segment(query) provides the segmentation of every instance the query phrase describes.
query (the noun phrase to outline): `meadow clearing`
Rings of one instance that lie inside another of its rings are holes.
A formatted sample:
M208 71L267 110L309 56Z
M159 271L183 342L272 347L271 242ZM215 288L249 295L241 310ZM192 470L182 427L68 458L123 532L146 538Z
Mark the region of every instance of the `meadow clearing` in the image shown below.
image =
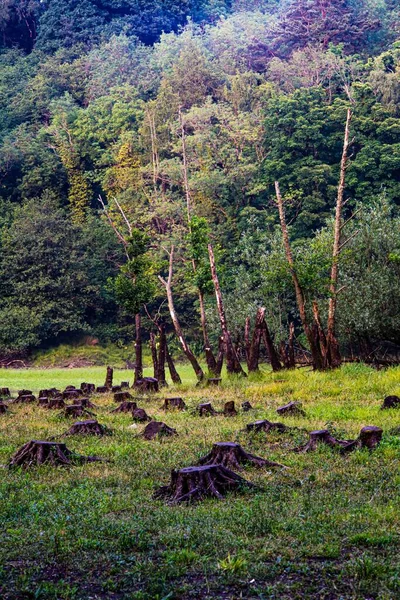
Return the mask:
M165 422L178 431L178 436L149 442L138 436L145 425L134 424L130 414L110 414L115 405L112 394L94 395L96 419L113 430L113 435L104 437L74 436L63 439L71 449L85 455L97 455L109 461L64 468L45 467L13 471L5 467L16 450L30 439L58 438L74 422L35 404L11 405L7 414L0 416L0 508L0 598L65 600L110 599L152 600L227 599L367 599L386 600L400 598L400 428L400 410L380 410L385 395L400 394L400 367L378 372L361 364L345 366L335 372L317 373L304 369L274 374L265 369L261 375L241 381L224 379L221 388L199 388L187 367L179 368L184 383L138 402L155 419ZM218 441L238 441L248 452L285 464L288 469L245 468L240 474L260 487L227 496L224 501L206 500L198 504L171 506L153 498L154 489L169 482L171 469L194 465ZM43 387L77 385L82 381L104 384L105 368L98 367L86 369L3 370L0 386L37 391ZM382 444L374 451L358 450L345 456L325 446L309 454L293 454L292 449L307 439L307 431L328 427L340 439L356 438L363 425L378 425L384 429ZM219 410L227 400L234 400L237 408L247 399L254 408L229 419L222 416L200 418L194 408L207 399ZM243 430L246 424L261 418L284 422L295 429L287 433L249 434ZM277 417L276 408L292 400L302 401L306 417ZM163 398L176 395L183 397L188 409L182 412L161 411ZM133 375L123 369L114 373L115 384Z

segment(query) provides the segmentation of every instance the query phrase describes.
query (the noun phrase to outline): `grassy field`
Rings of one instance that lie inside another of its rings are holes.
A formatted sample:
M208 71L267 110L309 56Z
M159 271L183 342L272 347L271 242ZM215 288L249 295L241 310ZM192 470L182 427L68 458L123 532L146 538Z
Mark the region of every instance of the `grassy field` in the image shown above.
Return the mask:
M400 410L380 411L383 396L400 393L400 368L377 372L362 365L354 365L323 374L303 370L273 374L268 372L253 380L225 382L220 389L195 388L189 370L183 368L184 382L179 391L189 409L182 413L166 413L160 410L163 393L139 403L152 416L177 429L179 437L149 442L137 436L144 426L132 424L132 416L109 414L114 405L111 395L95 397L97 420L113 429L113 436L102 438L66 437L69 448L83 454L101 456L111 461L59 469L43 467L27 471L0 469L0 599L86 600L91 599L170 600L243 599L251 598L285 600L400 599L400 435L390 432L400 425ZM287 465L287 470L245 469L241 474L262 488L227 497L226 501L208 500L193 506L169 506L151 497L156 487L168 483L171 468L193 465L217 441L239 441L248 451ZM13 405L7 415L0 416L0 463L5 466L13 453L28 440L61 435L73 422L35 405ZM306 455L291 453L291 449L307 438L305 431L329 426L340 439L356 437L362 425L379 425L385 430L381 446L373 452L358 451L343 457L327 447ZM69 370L3 371L0 386L34 389L91 381L103 384L105 368ZM304 418L285 418L285 423L299 428L287 434L248 434L241 431L246 424L261 417L277 421L276 408L289 400L301 400L308 416ZM192 410L204 399L210 400L219 410L227 400L250 401L255 410L232 417L199 418ZM116 372L116 382L127 378L128 371ZM178 389L170 387L167 394L178 394Z

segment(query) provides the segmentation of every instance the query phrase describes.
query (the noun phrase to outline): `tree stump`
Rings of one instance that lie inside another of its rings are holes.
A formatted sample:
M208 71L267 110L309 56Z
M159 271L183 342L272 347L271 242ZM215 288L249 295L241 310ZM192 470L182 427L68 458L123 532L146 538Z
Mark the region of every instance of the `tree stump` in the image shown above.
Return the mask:
M102 460L97 457L87 457L76 454L70 451L64 443L44 441L32 440L19 449L10 460L9 468L21 466L25 468L37 465L65 466L80 462L92 462Z
M77 388L73 385L67 385L65 389L65 391L72 391L76 389Z
M10 391L8 387L2 387L4 388L0 388L0 397L3 398L9 398L10 396Z
M253 484L221 465L205 465L207 466L189 467L178 470L171 470L171 481L169 485L161 487L155 493L153 497L167 500L170 504L177 504L183 502L190 502L199 501L207 497L211 497L221 499L230 491L237 491L245 487L250 488L254 487Z
M137 408L137 403L134 401L123 401L117 408L111 411L113 413L127 413L131 412Z
M293 416L306 416L306 414L303 409L302 411L302 406L301 402L291 402L277 409L277 413L282 416L290 415Z
M39 406L44 406L46 407L49 401L49 398L46 396L41 396L38 398L38 402Z
M113 382L113 370L109 365L107 368L106 374L106 378L104 386L105 387L109 390L112 388Z
M224 416L228 417L232 417L237 415L237 412L235 408L235 404L234 401L229 401L225 403L223 412Z
M309 439L307 443L298 447L294 449L295 452L302 453L313 451L317 449L318 445L323 444L327 445L333 448L343 447L350 442L342 442L336 439L330 434L329 430L317 430L309 432Z
M73 388L75 389L66 389L62 394L63 399L68 400L74 400L82 396L83 394L82 390Z
M250 402L248 401L244 401L241 406L243 411L246 412L250 411L253 408Z
M81 383L80 389L81 389L83 394L87 396L90 395L95 392L95 385L96 384L83 382L84 383Z
M134 387L142 393L155 393L159 391L159 389L158 380L154 378L150 377L144 377L144 378L137 380L135 384L134 383Z
M274 430L280 433L287 432L290 428L282 423L276 422L276 423L265 420L259 420L249 424L245 427L248 432L256 432L254 433L263 432L268 432Z
M36 397L32 394L21 394L23 395L18 395L18 396L14 401L13 399L13 403L31 403L35 401L36 399Z
M129 382L127 381L122 381L120 385L121 389L125 389L129 388Z
M380 442L382 438L383 430L376 426L366 426L361 429L358 440L361 448L365 448L372 449L376 447Z
M74 423L70 428L64 435L93 435L102 436L111 434L111 430L106 427L102 425L96 420L87 420Z
M96 408L96 405L91 402L89 398L85 397L87 398L80 398L77 403L78 404L86 409L88 408L92 408L92 409Z
M112 386L111 390L114 394L120 392L121 392L122 389L120 385L114 385L116 386Z
M203 403L198 406L199 417L200 416L215 416L218 412L213 408L211 403L209 402L207 403Z
M45 407L52 410L57 409L62 409L66 407L66 405L63 399L64 398L58 397L60 398L50 398L47 403L47 404L44 405Z
M208 378L207 381L207 385L210 386L218 386L221 384L222 380L221 378Z
M56 388L49 388L51 389L40 390L39 394L39 398L48 397L46 398L51 398L60 396L61 392Z
M282 465L256 456L246 452L240 444L231 442L220 442L214 444L210 453L200 459L198 463L200 465L221 465L229 469L236 470L241 470L242 465L250 465L258 467L262 467L266 466L271 467L282 467Z
M106 393L108 392L108 388L105 386L99 386L96 388L96 392L99 393Z
M386 396L381 407L383 409L400 408L400 397L399 397L395 395Z
M78 404L74 404L76 405L71 405L66 407L64 412L64 416L68 418L71 417L76 418L84 416L95 416L89 411L88 411L82 406Z
M119 391L114 394L114 401L117 402L122 402L126 400L128 400L132 398L132 396L129 392L125 391Z
M19 390L18 392L18 396L32 395L32 390Z
M0 403L0 414L4 414L8 411L8 407L5 403L1 402Z
M133 420L137 422L147 422L152 420L150 416L148 415L144 409L140 408L135 408L132 412Z
M164 404L162 408L162 409L167 410L184 410L186 407L186 405L182 398L178 397L173 397L175 398L165 398L164 400Z
M156 437L160 437L178 435L175 429L171 428L162 422L152 421L145 428L142 434L146 440L151 440Z

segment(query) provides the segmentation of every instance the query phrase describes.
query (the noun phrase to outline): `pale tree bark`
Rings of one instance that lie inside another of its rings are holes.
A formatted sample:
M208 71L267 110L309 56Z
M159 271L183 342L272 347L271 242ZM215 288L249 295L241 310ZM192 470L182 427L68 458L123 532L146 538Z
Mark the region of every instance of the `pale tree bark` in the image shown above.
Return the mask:
M320 370L324 368L324 363L319 346L314 336L313 330L308 321L305 305L305 298L296 271L290 244L283 201L280 190L279 182L275 182L276 197L285 252L295 290L296 301L304 331L308 340L312 357L314 369Z
M178 372L177 371L174 362L170 353L169 350L167 340L166 342L166 358L172 382L176 384L181 384L182 382Z
M330 297L328 310L327 331L327 349L329 353L329 360L331 367L338 367L342 363L339 345L336 335L336 319L337 297L338 292L337 288L339 273L339 260L341 245L342 216L346 176L346 172L348 164L348 157L350 142L350 127L352 116L352 111L348 108L345 130L344 140L340 170L340 176L338 188L335 219L331 274L330 279Z
M218 277L216 269L214 253L211 244L209 244L208 249L210 261L212 279L214 286L222 333L224 340L226 353L227 367L228 373L232 373L239 374L243 376L247 376L243 370L232 342L231 336L228 329L224 306Z
M172 291L173 262L174 258L174 246L172 246L169 255L169 269L168 278L166 279L160 276L157 276L165 288L167 296L168 305L171 318L175 331L184 353L188 359L192 366L199 381L204 380L204 373L201 367L187 342L185 338L177 315L175 309Z

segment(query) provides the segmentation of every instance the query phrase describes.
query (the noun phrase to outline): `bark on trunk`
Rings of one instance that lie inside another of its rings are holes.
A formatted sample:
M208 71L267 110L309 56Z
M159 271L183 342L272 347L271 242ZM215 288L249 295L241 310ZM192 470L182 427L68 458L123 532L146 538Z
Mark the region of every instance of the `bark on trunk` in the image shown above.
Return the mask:
M161 324L159 327L159 348L157 368L157 373L156 377L158 380L160 386L167 386L165 371L166 351L166 342L167 344L165 329L165 325Z
M137 381L143 377L143 370L142 347L141 320L141 316L138 312L135 316L135 327L136 331L135 348L135 366L134 381Z
M276 350L265 319L264 319L263 323L262 332L264 344L268 352L271 366L274 372L279 371L283 368L279 360L278 354Z
M204 348L206 360L208 371L210 375L217 375L217 361L215 357L210 343L208 334L207 321L205 312L204 301L204 296L201 290L199 290L199 302L200 310L201 322L204 344Z
M150 334L150 338L149 343L151 352L153 367L153 374L155 379L158 379L158 359L156 345L156 340L155 335L152 331ZM137 381L135 377L135 384L136 382Z
M229 332L227 324L224 306L218 278L213 250L211 244L209 244L208 249L210 261L211 271L216 297L218 311L220 320L221 328L224 339L226 352L227 368L228 373L246 376L246 374L243 370L233 345L230 333Z
M260 307L257 311L255 323L251 344L249 342L248 359L248 366L249 372L255 372L259 370L259 357L260 347L266 308Z
M175 365L171 355L169 351L167 341L166 342L166 358L171 379L173 383L180 384L182 383L180 376L175 367Z

